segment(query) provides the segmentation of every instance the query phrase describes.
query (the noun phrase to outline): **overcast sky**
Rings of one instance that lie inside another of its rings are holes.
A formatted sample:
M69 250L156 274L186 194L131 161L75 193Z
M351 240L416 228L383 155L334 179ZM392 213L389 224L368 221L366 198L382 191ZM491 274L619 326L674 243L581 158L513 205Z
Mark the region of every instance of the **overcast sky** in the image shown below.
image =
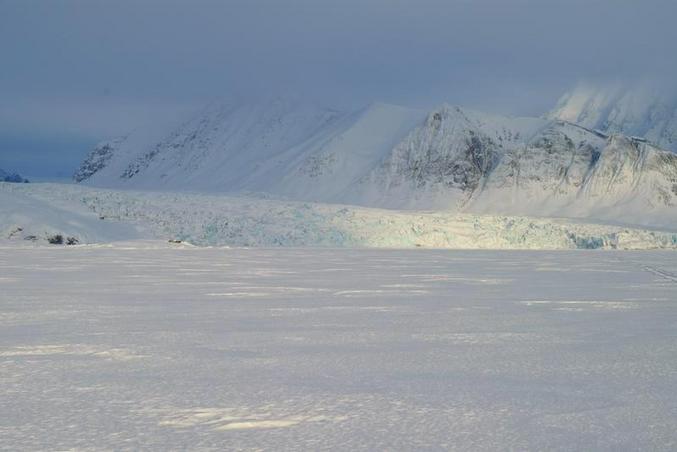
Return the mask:
M300 0L192 1L0 0L0 167L39 177L68 176L95 142L119 134L155 118L220 96L258 97L289 91L323 104L352 108L375 100L418 107L430 108L445 102L511 114L540 114L549 109L561 94L580 81L604 82L652 77L672 80L676 75L677 1L671 0L389 0Z

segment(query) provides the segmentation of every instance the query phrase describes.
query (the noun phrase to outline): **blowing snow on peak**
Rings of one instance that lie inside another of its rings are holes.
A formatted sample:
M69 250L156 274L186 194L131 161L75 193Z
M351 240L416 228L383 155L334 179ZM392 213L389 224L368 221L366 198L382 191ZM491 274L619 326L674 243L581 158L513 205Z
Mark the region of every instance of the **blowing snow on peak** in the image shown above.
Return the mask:
M555 108L546 117L564 120L609 133L617 133L644 138L663 148L677 152L677 95L667 93L652 85L640 84L630 87L619 84L598 87L582 84L562 96Z

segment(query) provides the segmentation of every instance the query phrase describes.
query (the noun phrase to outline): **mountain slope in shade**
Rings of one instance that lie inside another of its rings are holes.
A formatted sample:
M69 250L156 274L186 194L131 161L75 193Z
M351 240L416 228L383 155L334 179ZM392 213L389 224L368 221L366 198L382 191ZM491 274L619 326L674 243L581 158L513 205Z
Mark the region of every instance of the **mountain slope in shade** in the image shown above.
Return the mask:
M643 139L606 133L559 119L503 117L445 105L429 113L390 105L374 104L354 114L278 101L264 105L214 105L155 140L141 146L140 132L94 151L81 171L102 166L86 180L93 185L148 189L232 192L261 192L290 199L416 210L429 209L542 216L579 217L663 226L677 222L677 155L651 145Z
M363 204L371 204L353 193L353 188L369 174L371 170L388 157L393 148L424 120L426 115L424 111L380 103L375 103L355 113L348 115L341 121L326 128L300 145L277 156L252 177L244 187L250 190L277 193L292 198L331 202L359 202Z
M137 130L125 138L117 139L115 146L110 146L112 157L105 157L110 161L84 179L96 185L144 188L163 188L218 191L241 189L250 176L263 164L282 152L299 144L309 137L343 119L341 114L333 110L323 109L276 100L270 103L246 105L214 103L184 122L161 125L155 130ZM98 166L99 159L96 148L84 163L84 167Z
M475 212L510 212L514 214L525 213L549 216L581 217L644 224L669 226L677 220L677 155L654 147L646 143L620 135L613 135L606 139L600 139L588 132L573 133L579 127L566 123L554 123L524 146L508 152L488 180L484 189L476 195L469 209Z
M19 183L27 183L30 181L17 173L6 172L6 171L0 168L0 182Z
M115 156L116 152L125 141L125 137L120 137L98 143L95 147L89 154L84 162L80 166L73 176L73 180L78 183L89 179L97 173L106 168Z
M492 116L447 106L431 113L426 121L397 146L383 164L373 170L368 178L355 187L358 203L400 208L457 210L486 213L579 217L669 226L677 219L677 155L657 148L643 141L619 135L608 135L562 121Z
M642 137L663 148L677 152L677 95L666 94L654 86L646 85L637 85L630 87L617 84L612 86L598 87L580 85L562 97L554 109L546 116L550 119L559 119L579 124L592 129L598 129L607 133L620 133L631 136Z
M397 144L382 163L373 169L353 190L355 196L361 203L400 208L428 209L433 208L457 209L465 205L476 192L481 191L487 179L499 163L506 151L518 146L544 126L545 121L535 118L513 118L490 115L450 106L444 106L428 114L424 122L409 133L406 138Z

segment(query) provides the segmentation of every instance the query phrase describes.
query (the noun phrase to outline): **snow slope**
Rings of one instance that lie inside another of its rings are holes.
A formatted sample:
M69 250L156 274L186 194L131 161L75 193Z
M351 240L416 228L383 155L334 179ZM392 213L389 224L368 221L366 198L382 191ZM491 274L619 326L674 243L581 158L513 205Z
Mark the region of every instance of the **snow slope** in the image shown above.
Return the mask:
M210 194L193 194L173 192L122 191L95 189L74 185L41 184L19 185L0 185L1 199L21 199L23 204L1 202L0 209L10 213L9 217L1 215L0 232L5 231L2 238L17 243L21 238L9 233L20 226L26 235L30 231L57 230L62 233L76 234L75 224L82 228L77 237L82 243L109 241L111 237L101 237L104 226L117 233L116 240L135 238L176 239L199 245L263 246L376 247L400 248L421 247L440 248L535 249L613 248L628 249L677 248L677 233L674 229L660 230L559 219L435 212L401 211L316 203L284 201ZM124 235L118 227L125 223L131 231Z
M113 143L104 143L92 152L83 165L86 171L78 170L77 179L96 185L159 189L163 188L222 191L242 188L248 178L258 167L283 151L297 145L320 130L346 119L338 112L280 99L261 104L222 103L215 102L183 122L177 120L179 124L164 124L151 131L139 128L127 137L118 139ZM101 147L111 149L105 152L110 163L99 164Z
M213 105L157 140L143 141L134 134L125 139L104 143L94 150L75 178L90 185L110 187L231 193L253 192L286 199L417 210L438 209L455 212L495 213L514 215L569 217L666 227L677 222L677 156L636 138L602 132L561 119L517 118L491 115L446 105L427 113L386 104L374 104L356 113L345 113L280 100L263 104Z
M351 115L336 127L324 131L306 141L300 146L283 153L267 164L265 170L256 172L244 187L251 191L263 191L289 197L295 199L342 203L360 201L359 197L351 196L354 186L365 178L373 168L386 159L391 151L411 130L425 119L425 112L418 110L380 103L373 103L366 108Z
M13 450L473 450L674 450L677 439L677 340L677 265L674 252L542 252L411 250L259 249L163 248L129 245L26 249L0 246L0 449Z
M581 84L561 98L556 106L547 116L553 119L560 119L580 124L590 128L603 130L608 133L622 133L626 135L643 137L663 148L677 152L677 95L665 92L655 85L641 84L630 86L619 84L603 86L604 87Z
M144 236L134 226L116 221L101 221L99 216L88 210L85 206L70 202L64 203L54 197L47 199L39 199L31 195L33 191L11 190L8 183L0 183L0 241L5 240L22 243L44 243L50 238L61 235L65 241L70 237L74 238L80 243L96 243L136 239ZM49 190L54 190L55 186L50 186Z

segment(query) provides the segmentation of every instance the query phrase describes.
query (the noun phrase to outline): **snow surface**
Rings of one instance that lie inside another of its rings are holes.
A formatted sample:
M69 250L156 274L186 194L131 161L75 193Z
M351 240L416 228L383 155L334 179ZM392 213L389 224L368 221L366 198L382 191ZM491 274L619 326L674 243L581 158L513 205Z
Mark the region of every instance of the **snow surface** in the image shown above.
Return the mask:
M151 450L675 450L677 446L677 303L677 263L673 252L595 252L291 249L220 249L137 242L128 244L24 249L5 245L0 250L0 448L7 450Z
M481 249L559 249L590 248L647 249L660 248L677 249L677 231L674 227L661 230L641 228L618 224L599 224L576 220L434 212L385 210L351 206L284 201L250 197L191 193L108 190L96 189L75 185L43 184L0 184L0 240L34 246L25 239L36 236L42 244L49 236L60 234L77 238L80 243L96 243L143 238L180 240L203 246L296 246L409 248L413 247Z
M21 240L25 241L32 240L43 242L49 237L60 234L66 237L76 237L79 242L86 243L106 242L137 239L143 236L135 226L114 221L103 222L85 208L72 204L63 205L51 200L41 200L27 194L22 191L2 190L9 185L0 183L0 240L6 239ZM33 190L27 190L28 194Z

